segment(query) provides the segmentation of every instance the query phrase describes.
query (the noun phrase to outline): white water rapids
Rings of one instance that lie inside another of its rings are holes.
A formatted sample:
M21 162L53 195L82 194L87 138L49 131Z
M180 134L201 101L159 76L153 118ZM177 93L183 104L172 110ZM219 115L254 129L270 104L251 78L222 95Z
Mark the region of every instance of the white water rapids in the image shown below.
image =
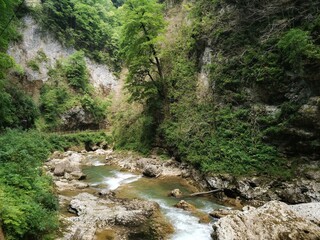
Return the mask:
M172 206L171 201L175 199L169 199L170 201L167 201L167 195L162 200L160 197L153 194L154 189L150 189L150 192L147 187L144 192L139 189L135 189L135 186L140 184L139 180L143 180L142 176L131 173L119 171L114 169L110 169L105 173L98 170L104 168L99 161L95 161L89 173L98 175L97 179L92 180L91 186L103 187L103 189L110 190L115 190L122 186L130 185L130 189L134 189L139 197L145 199L156 202L160 205L161 209L164 214L174 227L175 231L170 237L171 240L211 240L212 224L207 224L199 223L199 218L195 217L189 212ZM214 208L214 204L200 198L200 203L202 200L203 206L198 210L209 213ZM142 181L140 185L144 185ZM164 189L159 189L160 191Z

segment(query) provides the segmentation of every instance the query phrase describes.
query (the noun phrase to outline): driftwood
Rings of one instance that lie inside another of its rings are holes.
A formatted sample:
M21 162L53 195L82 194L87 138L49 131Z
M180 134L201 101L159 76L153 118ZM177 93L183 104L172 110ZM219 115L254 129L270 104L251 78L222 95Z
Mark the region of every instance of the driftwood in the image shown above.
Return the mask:
M202 195L213 193L220 192L224 190L222 189L216 189L214 190L203 192L194 193L189 195L190 197Z

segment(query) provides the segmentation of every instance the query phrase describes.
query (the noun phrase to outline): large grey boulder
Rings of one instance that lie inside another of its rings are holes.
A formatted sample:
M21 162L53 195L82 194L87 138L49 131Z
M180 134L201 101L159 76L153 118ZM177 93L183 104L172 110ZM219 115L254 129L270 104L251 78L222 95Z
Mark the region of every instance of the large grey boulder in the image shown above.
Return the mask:
M158 166L154 165L147 165L143 170L143 175L147 177L156 177L160 175L161 174L161 170Z
M224 217L217 221L213 226L214 230L212 237L215 240L243 240L252 239L275 240L320 240L320 227L313 222L299 214L298 214L287 204L277 201L272 201L259 208L241 212Z

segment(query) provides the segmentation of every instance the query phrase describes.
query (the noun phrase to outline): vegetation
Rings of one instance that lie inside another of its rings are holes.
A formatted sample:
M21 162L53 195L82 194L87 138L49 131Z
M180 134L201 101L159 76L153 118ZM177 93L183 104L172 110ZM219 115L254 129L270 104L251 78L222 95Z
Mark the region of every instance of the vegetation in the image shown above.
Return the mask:
M34 131L27 132L15 130L8 130L0 136L0 142L1 146L0 157L0 223L6 235L6 239L53 239L58 226L58 218L57 214L58 206L58 201L54 193L51 179L42 169L42 164L54 150L66 150L74 146L90 147L96 144L105 143L110 143L110 138L103 132L92 133L86 132L65 135L57 134L44 134Z
M49 143L44 137L37 133L33 132L27 133L16 131L10 131L0 136L1 151L0 154L0 170L1 174L0 181L0 198L1 202L0 209L0 214L1 224L6 235L6 239L42 239L46 235L52 234L57 228L57 214L58 202L53 193L51 181L41 169L42 162L47 158L50 151L50 147Z
M83 109L92 119L93 128L95 128L106 119L106 112L108 104L108 100L103 100L95 94L93 87L89 82L88 72L84 58L84 52L76 52L63 62L58 62L55 68L50 71L50 80L45 84L41 90L40 101L40 109L43 117L36 122L39 129L46 130L52 129L61 130L66 129L75 130L81 126L75 126L75 129L71 129L62 122L61 116L70 110L76 108Z
M115 13L116 9L111 1L112 0L101 0L97 1L91 0L64 0L60 1L50 0L45 0L42 6L42 13L37 13L35 14L42 17L41 21L46 28L50 29L55 33L57 38L63 43L69 46L74 46L78 50L82 50L90 57L99 62L105 63L117 70L119 69L119 65L117 40L117 36L114 30L118 25L118 21Z
M156 44L164 25L155 23L147 29L156 33L152 36L156 40L147 42L140 22L146 11L143 7L142 14L138 14L133 1L129 1L122 6L125 16L135 19L128 24L124 23L120 39L126 39L120 45L125 51L129 72L127 82L127 88L134 100L140 100L157 93L157 88L164 91L165 101L149 97L147 101L142 101L143 109L140 115L120 113L115 134L120 147L148 150L155 146L163 146L179 159L190 162L207 172L227 172L235 174L249 174L256 173L288 177L293 169L287 168L287 161L273 144L273 139L284 139L280 136L286 136L299 108L307 98L297 91L297 99L288 97L289 88L302 89L293 87L303 82L305 91L317 93L314 88L315 67L319 65L319 15L316 11L316 4L309 1L295 8L288 2L284 10L276 1L266 2L256 5L256 1L239 3L233 3L222 0L214 1L203 0L195 2L184 2L177 11L185 17L182 21L175 16L169 24L178 26L166 36L161 45ZM206 46L211 47L214 57L206 67L209 73L209 88L205 98L199 98L198 81L197 76L201 66L201 56ZM160 63L161 71L157 70L157 66L149 44L155 44ZM278 106L281 112L274 114L269 113L264 109L266 105ZM152 79L154 75L148 76L150 69L156 69L155 79L161 83L153 88ZM157 133L153 140L146 141L144 137ZM128 40L128 35L135 36L135 30L140 31L139 38L132 37ZM252 92L260 92L262 96L253 96ZM144 22L153 21L160 22L154 19L143 19ZM304 18L307 11L312 20ZM166 13L170 20L170 10ZM163 116L157 118L159 111ZM159 76L160 71L164 77ZM151 110L158 107L157 111ZM299 139L296 135L293 139Z

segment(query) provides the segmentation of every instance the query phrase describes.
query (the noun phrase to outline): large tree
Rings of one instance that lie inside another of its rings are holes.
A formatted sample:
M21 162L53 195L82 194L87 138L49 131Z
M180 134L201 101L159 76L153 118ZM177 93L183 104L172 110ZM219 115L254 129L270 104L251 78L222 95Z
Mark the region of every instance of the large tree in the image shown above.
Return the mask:
M122 25L120 37L120 44L126 65L128 67L129 73L127 79L127 86L131 93L133 100L142 100L156 96L163 100L165 97L165 80L163 75L163 71L158 51L159 43L159 37L163 31L165 26L165 23L162 10L162 5L157 2L157 0L129 0L121 7L120 12L122 16Z

